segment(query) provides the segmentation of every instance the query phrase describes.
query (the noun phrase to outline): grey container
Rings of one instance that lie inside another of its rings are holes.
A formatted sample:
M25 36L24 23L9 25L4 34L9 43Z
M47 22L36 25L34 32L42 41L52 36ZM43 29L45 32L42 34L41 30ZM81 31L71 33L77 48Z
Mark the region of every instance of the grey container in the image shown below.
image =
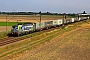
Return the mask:
M47 29L53 26L53 21L49 21L45 22L45 28Z
M77 22L78 22L78 18L74 18L74 21Z
M67 21L67 24L70 23L70 19L65 20Z
M67 22L66 20L63 21L65 25Z
M70 22L71 24L72 22L71 18L70 20L69 18Z

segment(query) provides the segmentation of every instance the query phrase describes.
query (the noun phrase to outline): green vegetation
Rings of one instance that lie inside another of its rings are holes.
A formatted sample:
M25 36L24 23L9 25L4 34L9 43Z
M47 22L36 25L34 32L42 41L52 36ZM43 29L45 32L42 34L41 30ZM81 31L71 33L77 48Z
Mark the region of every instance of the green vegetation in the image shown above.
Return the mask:
M41 14L42 15L62 15L66 13L61 14L59 13L46 12L44 12L44 13L40 11L41 12L0 12L0 14L4 14L13 15L37 15ZM74 16L77 14L73 13L73 14L69 14L67 15Z
M10 26L18 24L17 22L9 22L8 21L7 26ZM0 22L0 26L6 26L6 22ZM20 21L19 23L21 23ZM23 23L23 22L22 21L22 23Z

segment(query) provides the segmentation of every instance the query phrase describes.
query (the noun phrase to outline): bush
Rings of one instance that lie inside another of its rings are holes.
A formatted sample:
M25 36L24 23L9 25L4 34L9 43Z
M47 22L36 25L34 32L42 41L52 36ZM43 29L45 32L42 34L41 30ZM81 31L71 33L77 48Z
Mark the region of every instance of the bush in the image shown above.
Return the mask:
M0 39L6 37L7 37L7 36L6 32L0 32ZM10 34L10 31L8 31L8 34Z

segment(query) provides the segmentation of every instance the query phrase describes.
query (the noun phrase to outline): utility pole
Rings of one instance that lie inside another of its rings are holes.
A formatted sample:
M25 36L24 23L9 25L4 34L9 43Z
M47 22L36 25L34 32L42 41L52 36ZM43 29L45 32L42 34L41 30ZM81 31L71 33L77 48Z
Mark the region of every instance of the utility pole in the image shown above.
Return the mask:
M7 28L8 22L7 17L7 13L6 16L6 36L8 33Z
M41 27L41 11L39 12L40 16L40 29Z
M64 27L64 16L65 16L63 12L63 21L62 30Z
M63 23L62 27L63 25L62 30L64 27L64 20L66 20L66 13L63 13Z
M66 13L64 13L65 17L65 20L67 18L66 15Z
M41 22L41 11L39 12L40 16L40 24Z
M79 19L79 13L78 15L78 21Z

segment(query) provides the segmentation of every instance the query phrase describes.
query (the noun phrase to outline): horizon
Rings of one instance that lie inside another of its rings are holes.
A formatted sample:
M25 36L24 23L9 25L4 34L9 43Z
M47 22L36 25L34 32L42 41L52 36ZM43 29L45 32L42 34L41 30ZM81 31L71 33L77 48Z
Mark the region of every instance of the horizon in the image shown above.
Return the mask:
M40 11L39 12L31 11L0 11L1 12L11 13L22 12L30 12L35 13L39 13ZM67 14L83 14L84 10L83 12L73 13L69 13L63 12ZM49 12L52 13L62 14L64 13L57 12ZM41 13L47 13L49 11L46 12L42 12L41 10ZM85 10L86 14L89 14L90 14L90 13L87 13Z

